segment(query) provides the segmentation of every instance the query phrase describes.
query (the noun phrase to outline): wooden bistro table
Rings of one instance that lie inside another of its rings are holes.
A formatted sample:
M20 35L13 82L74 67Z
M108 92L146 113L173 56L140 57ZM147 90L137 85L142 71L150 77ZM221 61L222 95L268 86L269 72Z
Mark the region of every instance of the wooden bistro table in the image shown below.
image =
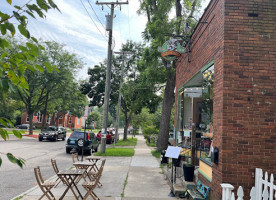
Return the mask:
M82 169L84 170L82 176L80 176L76 182L78 183L82 177L86 182L85 176L86 177L88 177L90 181L92 181L90 177L89 178L88 174L92 169L96 170L94 169L96 164L95 162L90 162L86 160L87 161L78 161L72 164L74 165L76 169Z
M85 159L92 163L94 163L94 166L91 168L96 172L99 170L96 164L98 161L102 159L102 157L90 156L86 157Z
M63 170L57 173L61 180L65 180L67 187L66 189L60 198L60 200L62 200L65 196L69 189L71 189L71 190L77 200L80 197L82 200L83 198L83 197L80 192L77 186L76 180L77 178L82 176L85 170L83 169L77 169L75 170ZM75 188L77 191L79 195L79 197L76 194L73 188Z

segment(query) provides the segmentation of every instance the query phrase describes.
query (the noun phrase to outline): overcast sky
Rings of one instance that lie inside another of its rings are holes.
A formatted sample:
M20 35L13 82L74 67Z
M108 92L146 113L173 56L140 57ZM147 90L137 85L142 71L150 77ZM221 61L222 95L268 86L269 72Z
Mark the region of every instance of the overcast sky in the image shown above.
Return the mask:
M61 12L61 13L56 10L50 10L46 15L46 19L35 19L29 18L28 28L31 34L32 35L37 38L41 38L44 40L53 40L66 45L66 49L79 55L83 60L86 63L84 68L78 73L78 79L83 79L88 77L87 72L88 67L92 67L102 61L107 57L107 46L108 34L105 30L105 15L110 13L110 8L106 6L102 7L95 4L96 0L54 0ZM116 16L113 23L113 36L115 40L115 51L119 50L122 43L124 43L128 40L132 40L136 42L142 42L141 32L144 32L146 21L147 21L146 16L138 16L137 11L139 7L139 0L129 0L129 5L121 5L121 11L118 5L115 9L115 14ZM11 6L3 0L0 6L0 11L11 11ZM27 0L13 0L13 5L20 5L27 2ZM203 0L202 10L207 6L210 0ZM107 0L102 0L102 2Z

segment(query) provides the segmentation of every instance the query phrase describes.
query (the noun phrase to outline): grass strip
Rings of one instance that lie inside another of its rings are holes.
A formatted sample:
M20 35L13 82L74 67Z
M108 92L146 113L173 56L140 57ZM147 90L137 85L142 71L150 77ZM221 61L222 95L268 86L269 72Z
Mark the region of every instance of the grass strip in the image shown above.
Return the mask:
M132 148L107 148L105 153L101 153L99 152L92 154L95 156L117 156L128 157L132 157L134 154L134 149Z
M116 146L136 146L137 142L137 138L126 138L128 139L124 141L123 139L122 139L117 142L115 142L117 143L112 145Z
M154 157L159 158L161 157L161 152L157 152L156 150L152 150L151 152Z
M156 145L155 141L152 140L151 139L149 144L148 140L146 140L146 144L150 147L156 147Z
M124 182L123 192L121 193L121 197L124 197L124 191L126 187L128 180L128 173Z

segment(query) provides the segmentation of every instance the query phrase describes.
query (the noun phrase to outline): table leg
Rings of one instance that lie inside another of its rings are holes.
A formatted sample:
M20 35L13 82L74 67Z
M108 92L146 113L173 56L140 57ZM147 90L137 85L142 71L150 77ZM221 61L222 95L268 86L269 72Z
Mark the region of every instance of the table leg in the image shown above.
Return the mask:
M66 181L67 187L66 189L60 198L60 200L62 200L65 196L69 189L71 189L71 190L77 200L78 198L74 191L72 187L71 187L77 177L78 176L74 176L73 180L72 177L68 175L68 179L67 176L64 176L64 178ZM79 191L78 189L78 191L79 193L81 197L82 197ZM75 185L74 185L75 187L77 186Z

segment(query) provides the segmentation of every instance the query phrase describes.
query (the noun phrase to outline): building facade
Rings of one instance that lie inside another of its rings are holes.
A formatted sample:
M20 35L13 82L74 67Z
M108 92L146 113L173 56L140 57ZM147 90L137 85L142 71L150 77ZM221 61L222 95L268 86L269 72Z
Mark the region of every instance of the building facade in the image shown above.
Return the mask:
M82 119L72 115L71 115L69 111L68 113L58 115L60 116L59 119L56 120L55 125L52 118L49 117L51 116L46 116L46 123L48 126L53 124L56 126L61 126L73 129L81 129L81 123ZM33 124L36 127L41 127L42 125L43 116L40 111L36 113L34 113ZM21 120L21 124L27 124L29 123L29 119L27 114L26 112L22 114Z
M261 168L270 173L276 173L276 75L276 0L211 0L193 33L187 50L177 62L176 79L175 120L175 129L184 132L184 137L191 123L195 124L197 129L204 136L212 139L212 150L216 149L218 153L218 162L214 163L209 159L210 155L207 153L199 159L199 178L203 183L211 188L212 199L221 199L221 183L230 183L237 188L242 185L245 190L245 199L249 199L249 190L254 184L254 174L255 168Z

